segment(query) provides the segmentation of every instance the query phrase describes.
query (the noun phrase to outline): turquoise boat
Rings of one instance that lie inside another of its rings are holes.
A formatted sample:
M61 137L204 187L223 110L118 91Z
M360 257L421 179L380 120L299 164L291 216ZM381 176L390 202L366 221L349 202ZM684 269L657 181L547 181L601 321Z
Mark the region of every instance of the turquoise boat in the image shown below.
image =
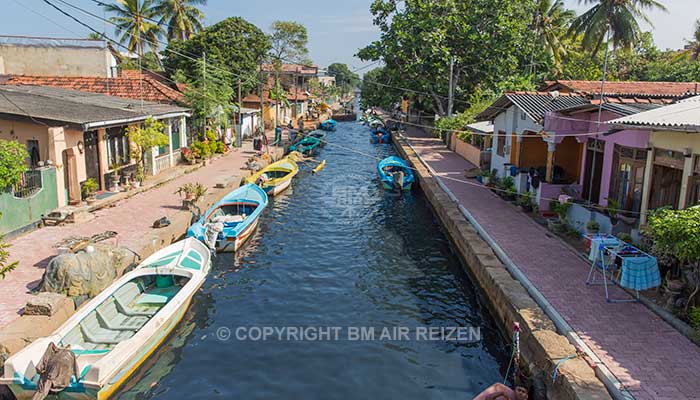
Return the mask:
M332 119L327 120L320 123L320 128L325 131L335 131L337 127L337 121Z
M399 191L406 191L411 190L412 186L415 181L415 177L413 171L405 160L395 156L391 156L382 160L378 163L378 171L382 184L385 189Z
M268 197L265 191L257 185L249 183L229 193L221 200L215 204L195 223L188 229L187 236L196 238L219 252L235 252L240 248L256 229L260 215L268 204Z
M193 238L189 238L164 248L146 259L134 270L126 274L102 291L99 295L80 307L76 313L51 335L37 340L8 359L0 383L8 386L17 399L31 399L36 391L40 377L35 368L40 363L51 344L62 348L69 348L76 360L76 376L71 377L70 384L59 392L56 398L65 399L107 399L121 387L163 342L182 319L194 296L202 286L211 267L211 253L204 244Z
M313 131L306 135L306 137L309 137L317 139L321 142L320 146L325 146L326 142L325 140L327 135L327 133L319 130L320 131Z
M295 144L290 147L289 151L297 151L301 153L306 156L309 156L315 154L321 145L321 140L316 138L307 136Z

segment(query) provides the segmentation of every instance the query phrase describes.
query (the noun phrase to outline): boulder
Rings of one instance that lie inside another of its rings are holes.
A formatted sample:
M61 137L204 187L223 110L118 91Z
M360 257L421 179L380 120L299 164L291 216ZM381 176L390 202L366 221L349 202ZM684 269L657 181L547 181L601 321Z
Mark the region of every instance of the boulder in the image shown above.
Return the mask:
M73 305L73 301L64 295L56 293L46 292L41 292L30 297L25 306L23 313L25 315L39 315L52 316L62 309Z
M52 259L46 269L40 287L40 291L63 294L72 297L83 296L94 297L122 275L124 271L138 260L135 254L127 249L103 244L95 244L94 251L62 254Z

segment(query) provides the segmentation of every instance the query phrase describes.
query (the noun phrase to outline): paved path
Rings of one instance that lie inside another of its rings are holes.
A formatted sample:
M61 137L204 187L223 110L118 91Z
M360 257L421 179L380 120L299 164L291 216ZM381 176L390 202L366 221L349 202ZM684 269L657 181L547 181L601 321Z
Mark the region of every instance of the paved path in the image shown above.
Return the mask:
M50 259L57 254L54 245L70 236L88 236L110 230L118 232L116 240L119 245L133 249L138 247L139 241L147 233L152 231L152 224L158 218L180 212L181 200L174 192L181 184L198 181L210 189L217 183L233 175L241 175L240 168L252 154L250 143L245 143L243 151L232 152L189 174L184 175L154 189L139 194L119 202L113 207L108 207L95 212L95 218L87 222L53 227L46 227L11 240L11 259L20 261L19 268L7 274L5 280L0 280L0 328L19 316L20 308L24 306L29 296L29 290L37 286Z
M444 183L520 269L565 319L568 323L613 373L637 399L700 399L700 349L642 304L634 303L606 303L602 286L585 286L589 265L557 239L551 237L546 230L516 208L482 187L463 183L448 179L441 179ZM473 167L465 159L448 149L438 140L421 131L412 128L406 135L409 141L419 154L440 176L465 180L463 170ZM619 289L612 293L618 297L627 295Z

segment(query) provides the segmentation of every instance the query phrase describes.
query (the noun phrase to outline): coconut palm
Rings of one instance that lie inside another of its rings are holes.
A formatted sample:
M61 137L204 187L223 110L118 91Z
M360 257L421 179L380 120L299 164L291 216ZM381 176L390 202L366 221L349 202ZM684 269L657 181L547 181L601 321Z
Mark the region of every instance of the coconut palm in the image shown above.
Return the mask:
M160 16L160 25L167 24L167 36L169 40L177 39L182 40L186 40L203 28L202 23L204 16L203 12L195 6L198 5L206 5L206 0L159 0L159 2L155 7L155 13Z
M125 45L129 51L135 53L141 57L145 53L145 49L149 47L156 52L158 48L158 39L161 34L160 26L154 22L157 16L154 6L154 0L116 0L114 4L105 4L104 7L107 12L114 14L114 16L110 17L110 21L116 25L115 32L119 38L119 42Z
M693 40L686 40L687 44L684 49L679 52L676 59L684 58L688 58L692 61L698 61L700 58L700 20L695 20L695 27L693 36Z
M575 13L571 10L564 8L564 0L538 0L537 14L533 23L533 28L541 44L551 56L557 66L561 65L561 58L566 55L566 51L562 39L565 35L570 22L574 19Z
M608 34L615 48L630 48L639 38L641 34L638 18L651 25L651 21L644 11L658 9L666 11L665 6L656 0L579 0L580 3L595 4L592 8L575 19L569 29L569 33L582 36L582 46L588 50L592 50L593 55L597 54Z

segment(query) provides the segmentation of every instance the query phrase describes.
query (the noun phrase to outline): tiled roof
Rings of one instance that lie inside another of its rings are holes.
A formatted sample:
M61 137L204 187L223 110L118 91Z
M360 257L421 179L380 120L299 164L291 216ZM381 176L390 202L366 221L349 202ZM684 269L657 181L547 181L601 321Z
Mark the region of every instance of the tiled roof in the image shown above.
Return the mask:
M184 103L184 97L181 92L172 88L149 75L141 75L137 72L116 78L88 77L62 77L14 75L0 77L0 84L19 85L47 86L107 95L111 96L148 101L167 104Z
M577 94L559 93L535 92L507 92L488 108L476 117L477 120L492 119L512 105L516 105L530 117L534 122L541 123L546 113L589 104L589 101L583 96Z
M610 121L609 124L626 127L630 126L654 128L654 127L671 128L678 130L690 132L700 132L700 95L687 100L679 102L675 104L662 107Z
M627 97L656 97L681 98L697 94L700 90L700 83L694 82L652 82L630 81L606 81L603 91L604 95ZM601 81L558 80L553 82L546 82L545 87L541 90L546 91L558 90L588 95L601 94Z

